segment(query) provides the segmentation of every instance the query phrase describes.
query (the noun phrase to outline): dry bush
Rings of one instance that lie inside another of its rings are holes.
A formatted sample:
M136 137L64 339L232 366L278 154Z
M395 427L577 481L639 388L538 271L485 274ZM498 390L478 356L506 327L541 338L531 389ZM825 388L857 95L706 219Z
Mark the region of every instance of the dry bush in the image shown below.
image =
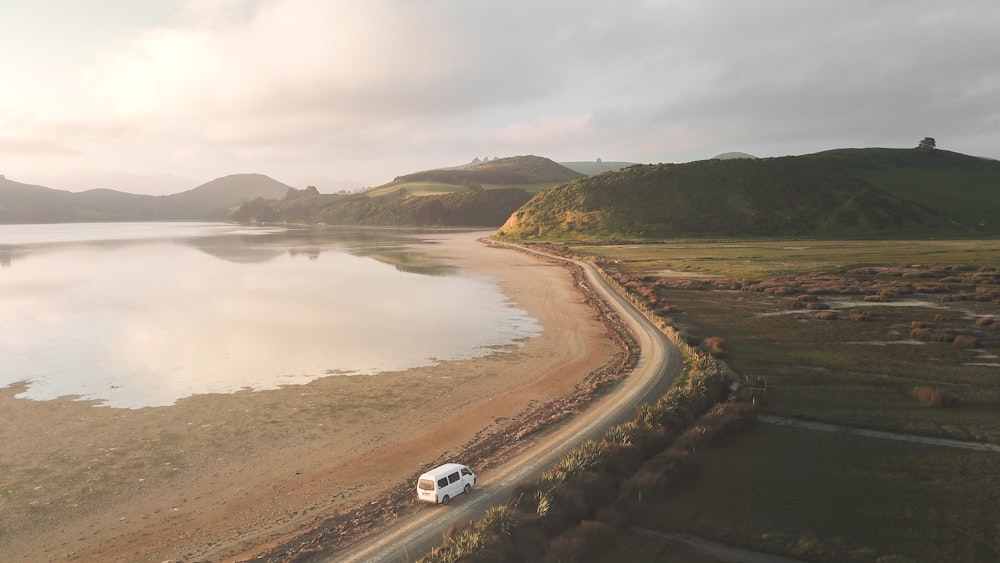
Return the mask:
M798 292L798 288L789 286L771 286L773 287L768 287L763 290L765 294L777 296L792 295Z
M934 329L934 324L932 323L920 321L911 321L911 329Z
M697 465L694 459L687 450L671 448L656 455L648 461L628 480L624 483L620 489L617 505L620 509L627 510L630 504L641 498L645 499L664 498L690 480L697 471Z
M626 530L630 523L629 518L625 514L613 507L605 507L598 510L596 517L597 521L615 530L622 531Z
M851 309L848 313L848 319L852 321L870 321L874 320L875 316L873 312L869 310L861 309Z
M828 310L826 311L819 311L813 314L813 317L819 320L829 320L827 321L837 320L838 316L837 312Z
M585 519L580 525L568 530L560 536L552 540L544 561L558 562L562 563L591 561L596 554L601 552L604 547L608 545L614 533L612 528L600 522Z
M936 313L934 317L934 321L939 322L945 321L946 319L945 315L944 315L940 313Z
M952 346L958 348L977 348L979 344L978 340L975 336L967 335L956 335L952 342Z
M981 302L991 302L996 299L1000 297L1000 291L994 290L993 289L977 288L975 297L976 301Z
M975 322L975 326L981 328L990 328L996 325L996 320L992 317L978 317Z
M866 302L888 302L893 300L888 297L884 296L880 294L874 295L867 295L862 299Z
M805 303L816 302L818 299L817 295L812 293L801 295L796 298L799 301Z
M925 328L911 330L911 338L918 341L925 342L950 343L954 341L956 337L954 333L944 330L938 330Z
M701 343L701 348L716 357L720 358L725 355L725 344L722 337L713 336L704 339Z
M949 392L925 387L915 387L912 393L914 398L922 405L934 407L947 407L952 406L957 403L957 397Z
M750 406L745 403L720 403L715 405L681 436L679 443L692 452L699 446L707 446L744 428L753 422L756 418Z
M799 300L795 299L782 299L778 301L777 307L785 309L801 309L806 307L805 303Z
M819 302L815 302L811 303L808 303L806 307L807 309L812 311L825 310L829 309L830 307L828 304Z

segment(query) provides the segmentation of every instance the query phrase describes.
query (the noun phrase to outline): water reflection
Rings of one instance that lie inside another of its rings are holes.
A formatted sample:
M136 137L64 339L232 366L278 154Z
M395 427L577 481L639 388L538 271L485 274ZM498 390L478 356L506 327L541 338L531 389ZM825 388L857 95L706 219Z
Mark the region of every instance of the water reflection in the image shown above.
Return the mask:
M19 397L42 400L71 395L126 409L170 404L187 395L304 383L328 374L368 374L427 365L443 360L482 356L540 332L537 321L509 305L495 279L472 275L420 251L425 244L418 232L366 230L284 231L279 229L251 231L235 226L203 224L77 225L75 238L62 228L55 237L5 227L0 230L0 250L11 258L0 272L0 354L5 358L0 387L26 381L27 388Z

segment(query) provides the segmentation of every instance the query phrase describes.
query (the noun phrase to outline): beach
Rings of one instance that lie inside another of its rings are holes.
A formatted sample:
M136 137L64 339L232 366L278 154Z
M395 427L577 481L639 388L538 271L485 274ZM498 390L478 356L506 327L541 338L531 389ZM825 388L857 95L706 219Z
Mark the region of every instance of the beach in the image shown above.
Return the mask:
M519 251L492 247L477 239L485 233L449 233L435 235L434 253L469 271L495 277L512 303L536 318L544 329L540 335L485 357L378 375L334 376L276 390L193 396L163 408L114 409L68 399L40 402L14 398L20 388L0 388L0 559L15 561L157 561L246 560L295 538L336 515L383 499L422 470L442 461L462 462L470 447L487 437L504 438L520 420L551 402L572 395L588 375L610 362L619 350L565 266Z

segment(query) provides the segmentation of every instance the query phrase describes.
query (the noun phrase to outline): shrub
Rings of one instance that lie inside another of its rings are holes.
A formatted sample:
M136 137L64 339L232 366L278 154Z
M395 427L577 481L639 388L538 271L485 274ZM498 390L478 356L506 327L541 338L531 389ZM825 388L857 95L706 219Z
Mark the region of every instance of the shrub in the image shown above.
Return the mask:
M518 523L516 513L508 506L499 505L488 508L480 521L481 528L493 536L510 536L512 532Z
M925 387L917 387L913 389L913 397L922 405L934 407L948 407L957 403L957 397L949 392Z
M851 309L848 314L849 320L854 321L870 321L874 320L875 316L873 312L869 310L861 309Z
M949 343L954 341L956 336L954 333L948 331L925 328L911 330L911 338L918 341L925 342Z
M976 337L969 335L956 335L952 343L952 346L958 348L974 348L978 347L979 343L978 339Z
M614 444L629 445L633 443L637 435L639 426L637 422L633 420L613 427L608 429L604 436L604 440Z
M813 317L819 320L837 320L838 316L837 312L828 310L824 311L818 311L813 314Z
M561 562L581 562L591 560L594 554L600 552L603 547L608 545L611 537L614 533L613 529L600 522L587 520L552 541L548 552L544 561Z
M615 444L607 446L607 459L604 470L608 475L619 479L634 474L635 470L641 465L643 458L643 451L636 445L631 444L627 445Z
M978 317L975 322L975 326L981 328L987 328L992 327L995 323L995 319L992 317Z
M701 346L702 349L716 357L723 357L725 353L724 339L720 337L708 337L702 341Z
M800 309L805 308L805 303L796 299L782 299L778 301L777 306L783 309Z
M911 321L911 329L934 328L934 324L926 322L918 321Z

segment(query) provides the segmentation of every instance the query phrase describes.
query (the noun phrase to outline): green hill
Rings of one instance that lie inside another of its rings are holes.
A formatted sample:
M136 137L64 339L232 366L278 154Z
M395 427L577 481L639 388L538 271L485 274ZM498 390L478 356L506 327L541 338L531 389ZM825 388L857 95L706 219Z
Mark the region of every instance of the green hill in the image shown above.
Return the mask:
M585 177L546 158L534 156L518 156L487 161L454 168L429 170L398 177L389 183L357 194L345 195L327 195L291 190L279 201L256 200L243 205L230 217L241 222L273 222L320 223L340 225L476 227L497 228L518 208L529 200L532 194L550 186Z
M458 167L428 170L397 177L391 182L365 192L371 197L384 196L404 189L408 195L425 195L467 191L471 188L480 188L489 189L501 187L518 187L532 193L553 185L584 177L586 175L574 171L549 159L532 155L503 158L474 163Z
M754 159L759 158L755 156L747 153L741 152L728 152L715 155L713 159L723 160L734 159L740 159L745 158Z
M513 215L498 232L498 236L523 240L632 240L689 237L803 237L848 238L884 236L952 236L1000 233L1000 163L941 150L925 152L914 149L846 149L808 155L776 158L710 160L679 164L639 165L557 186L539 194Z
M574 171L590 176L606 172L623 168L637 164L636 162L606 161L598 160L596 161L584 161L560 162L559 164Z

